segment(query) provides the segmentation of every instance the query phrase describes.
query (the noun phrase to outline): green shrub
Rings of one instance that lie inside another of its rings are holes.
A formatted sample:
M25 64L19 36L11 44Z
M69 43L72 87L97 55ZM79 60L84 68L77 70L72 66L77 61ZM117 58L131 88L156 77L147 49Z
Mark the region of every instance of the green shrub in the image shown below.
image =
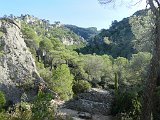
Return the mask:
M22 30L22 31L24 38L31 39L35 39L37 35L36 35L35 31L31 28L27 27L23 27Z
M5 111L1 111L3 112L0 112L0 120L10 120L9 117L9 116Z
M91 86L89 82L88 81L80 80L75 82L74 83L72 89L74 93L75 94L82 93L91 88Z
M0 31L0 39L4 34L4 33Z
M0 51L0 57L2 57L4 55L3 51Z
M36 62L36 66L38 70L43 70L43 68L45 72L44 64L42 62L38 62L36 59L35 64ZM42 71L38 71L40 72Z
M53 97L51 94L44 93L41 91L39 91L37 96L36 97L34 101L32 101L32 103L23 102L15 104L14 106L8 109L8 111L1 111L0 114L0 120L54 120L55 116L55 106L52 105L50 101L54 98Z
M4 55L4 48L5 44L4 41L1 41L0 44L0 57ZM1 30L0 32L0 39L1 37Z
M41 68L39 71L40 76L45 80L45 83L46 81L48 85L49 84L51 83L52 73L49 69L45 68Z
M3 92L1 90L0 92L0 108L1 110L4 106L6 102L5 96Z
M57 93L58 93L58 94L62 100L68 100L72 98L73 94L72 88L73 80L73 76L70 72L70 71L69 67L65 64L61 64L63 65L60 65L56 68L57 69L52 71L53 76L52 77L52 81L50 85L51 85L53 91Z
M33 116L32 114L32 119L35 120L42 120L46 119L49 120L53 120L54 118L55 109L54 106L51 106L50 102L53 98L54 97L50 94L44 93L40 91L39 91L38 95L34 101L33 103L32 110Z
M125 92L124 92L117 95L115 99L115 103L113 105L112 110L112 114L118 114L122 117L124 118L122 119L126 118L127 120L131 119L132 120L137 120L139 117L140 112L141 108L141 104L137 93L136 92L132 92L129 91Z
M30 104L26 102L20 102L22 103L18 103L14 105L14 106L9 109L10 112L6 112L6 116L7 116L9 120L32 120L32 117L31 104Z

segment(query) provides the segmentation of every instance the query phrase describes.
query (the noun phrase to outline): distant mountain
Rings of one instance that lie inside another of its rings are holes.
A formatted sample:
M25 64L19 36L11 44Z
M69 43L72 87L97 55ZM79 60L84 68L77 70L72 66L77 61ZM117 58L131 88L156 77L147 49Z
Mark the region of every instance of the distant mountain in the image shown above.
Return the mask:
M125 18L119 22L115 20L112 23L110 28L106 30L106 29L101 30L101 32L92 39L89 44L86 47L76 50L84 54L90 54L94 53L99 54L108 54L113 56L114 57L120 56L130 58L133 53L137 53L139 51L147 52L151 52L152 50L152 40L154 36L152 34L152 28L154 27L154 23L151 18L153 17L150 10L140 10L133 14L132 16Z
M73 25L65 25L63 26L69 29L78 35L82 37L86 40L88 41L92 38L99 33L99 32L96 27L94 27L84 28Z

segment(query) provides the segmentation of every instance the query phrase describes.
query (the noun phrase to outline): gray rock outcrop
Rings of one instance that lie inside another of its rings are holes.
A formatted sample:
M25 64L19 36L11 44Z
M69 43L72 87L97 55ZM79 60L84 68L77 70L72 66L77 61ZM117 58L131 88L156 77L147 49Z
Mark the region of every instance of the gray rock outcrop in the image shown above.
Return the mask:
M13 22L11 22L7 20L0 20L0 30L3 35L0 39L0 86L0 90L4 92L6 97L7 101L9 100L15 103L16 102L20 101L22 99L30 100L35 95L37 91L36 90L38 86L39 82L41 82L42 81L36 69L36 66L33 58L31 53L28 49L22 37L22 32L21 34L20 26Z
M73 38L68 38L64 37L63 39L62 37L62 43L65 45L73 45L74 43L74 42Z
M91 90L84 93L82 93L78 95L72 100L68 101L66 104L66 108L67 108L79 111L87 112L93 114L97 114L110 115L111 113L111 106L114 98L113 93L112 91L107 91L94 88L91 89Z
M75 38L63 36L61 39L61 42L65 45L69 45L67 46L72 45L77 45L81 43L82 42L84 42L84 38L83 40L82 37L80 41L73 39Z

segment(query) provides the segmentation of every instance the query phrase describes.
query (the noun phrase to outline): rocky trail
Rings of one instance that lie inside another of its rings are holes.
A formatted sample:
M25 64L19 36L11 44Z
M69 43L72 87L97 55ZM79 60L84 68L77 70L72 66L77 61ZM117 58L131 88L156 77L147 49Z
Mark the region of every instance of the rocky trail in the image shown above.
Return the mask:
M111 91L107 91L95 88L92 88L92 89L84 93L82 93L78 95L73 99L69 101L65 102L62 102L62 101L58 103L58 114L62 115L63 116L70 116L74 119L72 120L113 120L113 117L110 115L111 105L112 102L114 97L113 96L113 92Z

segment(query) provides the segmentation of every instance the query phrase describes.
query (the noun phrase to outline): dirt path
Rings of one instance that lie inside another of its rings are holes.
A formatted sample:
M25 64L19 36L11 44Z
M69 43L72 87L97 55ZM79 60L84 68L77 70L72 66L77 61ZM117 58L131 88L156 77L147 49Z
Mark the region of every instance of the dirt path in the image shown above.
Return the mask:
M86 114L92 118L85 119L84 117L84 119L79 117L80 113L83 113L75 110L74 110L63 108L59 108L61 109L58 109L59 114L63 115L67 115L72 116L73 120L113 120L113 117L111 116L106 116L98 114L91 115L91 114L85 112L85 114Z

